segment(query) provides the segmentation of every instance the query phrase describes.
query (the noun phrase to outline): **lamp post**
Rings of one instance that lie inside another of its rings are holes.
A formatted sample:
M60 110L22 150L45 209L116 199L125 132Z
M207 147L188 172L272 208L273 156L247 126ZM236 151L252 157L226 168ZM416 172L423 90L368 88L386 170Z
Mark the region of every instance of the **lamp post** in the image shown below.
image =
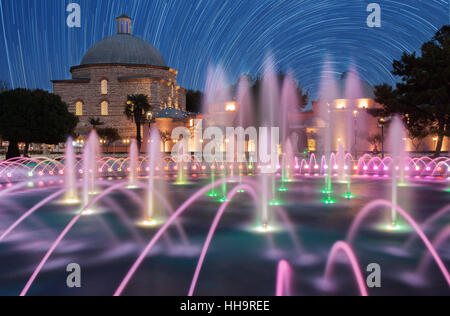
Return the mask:
M390 120L389 118L381 117L378 121L378 126L381 128L382 132L382 141L381 139L382 145L382 158L383 160L385 156L384 145L384 130L385 126L389 121Z

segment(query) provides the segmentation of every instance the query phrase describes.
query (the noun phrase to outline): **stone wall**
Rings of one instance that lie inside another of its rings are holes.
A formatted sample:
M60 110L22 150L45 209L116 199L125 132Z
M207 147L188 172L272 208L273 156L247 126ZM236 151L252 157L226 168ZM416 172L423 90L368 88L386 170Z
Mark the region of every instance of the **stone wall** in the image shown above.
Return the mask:
M110 127L117 128L122 138L132 138L136 137L135 124L129 121L124 114L127 96L133 94L146 94L154 111L167 107L178 105L180 109L185 109L185 90L177 86L177 71L168 68L138 65L110 65L94 65L78 66L71 69L73 80L54 81L54 93L60 95L69 106L70 112L75 113L75 104L79 101L83 102L83 116L80 116L80 123L77 129L77 133L84 134L90 132L89 118L99 118L106 124L102 127ZM101 104L104 100L108 102L108 116L101 116ZM108 93L103 96L101 89L101 80L108 80Z

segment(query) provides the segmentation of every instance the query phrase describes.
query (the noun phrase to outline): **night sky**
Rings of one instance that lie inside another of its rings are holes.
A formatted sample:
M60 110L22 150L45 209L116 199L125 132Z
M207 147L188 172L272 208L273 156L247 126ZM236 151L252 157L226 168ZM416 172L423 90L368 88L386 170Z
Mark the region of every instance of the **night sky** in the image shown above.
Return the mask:
M449 23L449 0L444 0L198 0L0 0L0 79L6 80L11 87L19 87L52 89L50 79L70 79L69 66L78 65L87 49L102 38L116 33L115 17L125 12L134 19L133 34L146 39L161 51L169 66L179 70L179 83L186 88L203 89L208 65L222 63L232 83L242 73L253 75L260 73L264 58L269 52L273 54L279 68L283 70L291 69L300 83L314 95L317 89L324 58L328 55L333 59L336 72L344 72L354 62L362 78L372 84L387 82L393 84L395 80L390 73L393 59L400 57L403 51L411 52L419 49L423 42L430 39L441 26ZM80 4L82 11L82 27L69 29L66 24L66 6L73 2ZM369 28L366 23L367 16L366 7L371 2L380 3L382 10L382 28Z

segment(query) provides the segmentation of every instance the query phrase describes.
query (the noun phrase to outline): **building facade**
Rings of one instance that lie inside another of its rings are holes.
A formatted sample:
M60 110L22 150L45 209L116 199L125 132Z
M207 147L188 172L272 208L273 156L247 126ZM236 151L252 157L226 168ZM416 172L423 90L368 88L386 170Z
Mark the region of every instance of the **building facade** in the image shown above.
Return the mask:
M177 84L177 71L167 66L163 57L157 49L144 40L132 35L132 19L125 15L117 17L117 34L106 38L92 46L84 56L80 64L71 68L72 79L66 80L53 80L54 93L61 96L63 101L69 105L69 110L80 118L80 122L76 131L81 137L85 137L93 127L89 123L91 118L98 119L104 123L104 127L117 128L121 137L126 140L136 137L136 127L134 123L128 120L124 113L128 95L141 94L147 95L151 106L154 118L162 110L167 109L186 110L186 102L185 89ZM142 133L146 136L143 128Z

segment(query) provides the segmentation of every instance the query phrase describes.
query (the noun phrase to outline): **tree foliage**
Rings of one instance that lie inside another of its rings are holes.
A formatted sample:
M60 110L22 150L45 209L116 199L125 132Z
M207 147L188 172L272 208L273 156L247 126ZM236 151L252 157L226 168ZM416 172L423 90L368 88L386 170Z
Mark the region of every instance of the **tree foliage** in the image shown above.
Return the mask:
M101 128L97 129L97 132L98 136L106 142L107 150L110 145L122 139L117 128L111 128L107 127L105 128Z
M128 119L136 124L136 139L138 144L139 150L141 147L142 140L141 131L141 127L147 120L146 115L151 109L147 96L142 94L138 94L134 95L129 95L127 99L127 103L126 103L124 112Z
M375 90L376 101L384 105L382 109L371 111L374 116L385 117L397 114L401 115L411 138L416 139L423 139L425 135L436 134L439 138L436 149L436 155L440 155L445 135L450 137L450 26L445 26L438 31L433 39L423 44L420 56L415 53L410 54L404 53L401 59L393 62L393 74L400 77L401 81L396 85L395 89L386 84L377 86Z
M199 113L202 111L203 93L200 91L192 90L188 90L186 93L186 110L189 112L195 113Z
M17 146L19 142L32 143L57 144L66 141L67 137L71 134L78 124L78 118L69 112L67 104L63 102L59 96L42 90L15 89L6 91L0 94L0 134L3 139L10 142L7 158L17 157L19 153Z
M89 120L89 124L93 127L94 131L95 129L96 131L99 126L103 126L105 123L99 118L90 118Z

